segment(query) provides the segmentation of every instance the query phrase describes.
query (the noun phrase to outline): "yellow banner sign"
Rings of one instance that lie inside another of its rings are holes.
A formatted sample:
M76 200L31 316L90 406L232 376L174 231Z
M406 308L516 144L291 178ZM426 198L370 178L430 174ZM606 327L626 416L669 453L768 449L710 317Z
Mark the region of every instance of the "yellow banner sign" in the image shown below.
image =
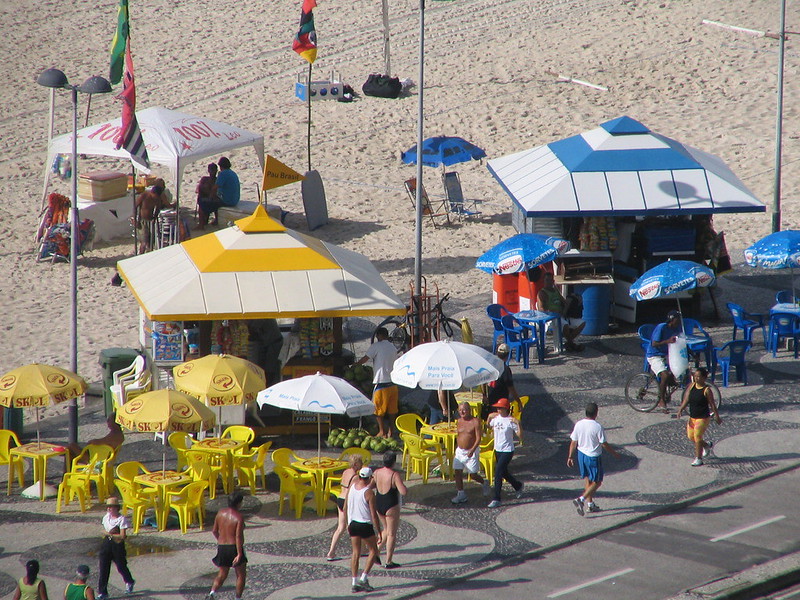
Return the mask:
M273 157L268 155L266 159L262 184L262 191L264 191L282 186L288 184L302 181L305 177L282 163Z

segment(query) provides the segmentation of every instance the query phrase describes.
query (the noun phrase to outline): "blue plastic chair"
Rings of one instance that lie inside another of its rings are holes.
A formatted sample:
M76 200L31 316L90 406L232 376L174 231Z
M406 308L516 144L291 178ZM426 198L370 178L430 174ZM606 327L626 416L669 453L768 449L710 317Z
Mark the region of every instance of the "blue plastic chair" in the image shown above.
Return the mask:
M791 290L784 290L777 292L775 297L776 303L780 304L789 303L794 303L795 301L793 294Z
M754 330L760 328L762 332L765 348L768 348L768 338L763 314L755 313L748 313L744 308L737 304L733 303L727 303L726 305L733 318L733 330L732 339L736 340L738 329L742 329L744 335L744 339L752 342L752 335Z
M639 327L638 332L641 341L639 342L644 353L643 360L643 372L648 372L649 368L649 364L647 360L646 352L652 338L653 331L655 328L655 324L644 324Z
M737 381L741 381L746 385L748 384L747 369L745 360L747 351L752 347L752 342L747 340L736 340L725 343L722 347L717 347L713 348L713 363L711 381L715 379L717 367L720 366L722 377L723 387L728 387L729 378L729 374L731 366L735 367Z
M696 368L699 362L698 354L702 353L705 358L707 368L711 370L712 364L712 348L713 348L711 336L704 330L702 326L697 320L690 318L683 318L683 322L684 330L687 336L700 337L704 339L693 341L688 341L687 346L688 352L694 355Z
M785 313L777 312L772 314L770 320L769 343L769 347L772 351L773 357L776 357L778 346L783 339L792 338L794 343L794 358L798 359L798 345L800 342L800 317L791 313Z
M529 369L529 355L530 347L536 344L536 333L534 329L523 327L510 313L501 317L505 338L505 342L509 347L511 351L507 360L508 361L515 350L517 363L522 360L525 369Z
M492 353L496 352L499 338L504 336L504 329L501 320L502 316L512 314L505 307L500 304L491 304L486 307L486 312L492 322L494 328L493 337L493 344Z

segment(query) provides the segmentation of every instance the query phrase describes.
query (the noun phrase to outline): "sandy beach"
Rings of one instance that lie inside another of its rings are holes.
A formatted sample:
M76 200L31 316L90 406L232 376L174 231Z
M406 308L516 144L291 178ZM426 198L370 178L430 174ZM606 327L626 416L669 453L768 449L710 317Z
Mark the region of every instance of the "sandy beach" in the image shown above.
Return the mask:
M759 0L676 0L660 2L613 0L456 0L429 3L426 12L425 135L459 135L484 148L491 159L588 130L607 120L626 114L660 133L721 157L768 208L765 214L716 216L715 229L724 231L735 268L743 272L742 249L770 231L775 142L777 42L703 26L704 18L758 30L776 31L779 26L778 3ZM116 24L115 0L63 2L20 0L0 5L0 58L6 67L0 101L0 138L5 143L0 165L2 247L0 261L4 315L0 372L34 361L68 366L68 265L35 262L34 238L39 218L46 165L48 91L35 83L37 74L50 67L62 68L73 84L108 71L109 48ZM306 170L306 106L292 95L296 77L308 64L290 49L300 15L300 2L204 0L188 3L131 0L130 8L138 108L164 106L264 133L267 152L301 173ZM395 100L360 97L353 103L321 102L314 104L311 163L325 182L330 222L312 235L367 255L399 296L407 299L413 274L414 234L412 206L401 185L416 169L401 162L398 154L416 142L417 96L413 87L410 96ZM484 200L481 217L436 230L425 222L423 273L453 298L450 312L491 302L491 280L473 266L478 254L512 233L510 201L481 162L457 166L466 197ZM129 290L108 285L117 261L133 254L133 241L125 238L96 244L79 262L79 370L90 382L102 379L97 355L103 348L136 346L138 308ZM381 2L320 0L315 13L319 50L313 73L324 78L333 70L358 91L369 73L383 71ZM783 228L797 227L799 171L797 137L798 57L793 37L786 44L783 169ZM390 0L392 75L418 80L418 1ZM241 149L229 154L242 183L243 198L254 200L262 174L253 150ZM298 184L271 191L268 199L289 211L287 226L307 232ZM90 124L119 116L121 104L110 95L92 98ZM69 93L57 93L55 128L60 135L72 128ZM129 168L121 162L93 158L79 163L79 171ZM203 160L189 167L181 187L190 191L206 168ZM430 195L441 193L440 171L426 168L424 181ZM608 92L558 81L551 71L606 87ZM69 183L56 180L50 190L69 194ZM796 28L797 12L788 13L787 29ZM80 97L80 122L86 117L86 98ZM186 193L181 202L194 207L193 195Z

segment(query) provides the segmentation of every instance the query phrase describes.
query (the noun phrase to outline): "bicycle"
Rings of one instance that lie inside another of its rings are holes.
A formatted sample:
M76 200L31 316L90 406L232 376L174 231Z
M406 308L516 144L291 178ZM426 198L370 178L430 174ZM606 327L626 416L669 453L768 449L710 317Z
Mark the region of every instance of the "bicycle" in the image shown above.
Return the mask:
M448 300L451 294L447 293L428 311L423 311L429 313L430 321L427 327L418 323L417 316L419 312L408 306L406 315L402 317L390 317L381 322L373 333L371 340L374 344L377 329L384 326L389 332L389 339L398 350L402 352L407 350L412 338L411 332L412 328L428 329L430 333L435 340L445 339L458 341L462 341L462 326L461 322L445 315L442 309L442 304ZM425 338L424 334L419 336Z
M633 374L627 381L625 387L625 397L631 408L639 412L651 412L657 407L659 400L659 379L655 374L649 371ZM679 389L683 390L692 381L688 369L682 376L673 379L674 383L666 386L666 403L670 402L672 394ZM722 403L722 397L718 387L709 381L705 384L711 389L718 409Z

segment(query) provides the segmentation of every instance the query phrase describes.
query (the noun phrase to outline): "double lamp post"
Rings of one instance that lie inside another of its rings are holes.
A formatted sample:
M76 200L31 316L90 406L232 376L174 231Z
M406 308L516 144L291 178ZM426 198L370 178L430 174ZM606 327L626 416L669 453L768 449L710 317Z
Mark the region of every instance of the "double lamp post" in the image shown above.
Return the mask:
M55 68L50 68L40 74L37 79L38 84L51 89L65 89L71 91L73 115L73 132L71 154L71 187L70 210L70 253L69 257L70 273L70 370L76 374L78 370L78 348L77 335L78 305L77 256L80 248L79 237L79 220L77 182L78 177L77 168L78 101L78 92L90 94L107 93L112 91L110 82L101 76L90 77L82 85L71 85L63 72ZM78 436L78 414L77 399L71 399L68 406L69 428L69 444L76 444Z

